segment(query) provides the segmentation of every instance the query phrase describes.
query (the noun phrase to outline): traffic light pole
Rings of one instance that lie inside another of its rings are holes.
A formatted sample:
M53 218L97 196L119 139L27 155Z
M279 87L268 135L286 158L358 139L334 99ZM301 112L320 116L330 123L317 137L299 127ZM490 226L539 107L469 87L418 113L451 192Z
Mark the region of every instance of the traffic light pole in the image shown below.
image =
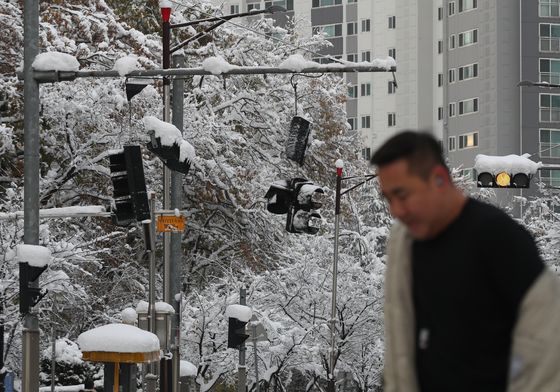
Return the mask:
M243 342L239 348L239 355L238 378L238 385L237 392L246 392L246 346ZM240 305L246 305L246 288L240 288Z
M343 160L336 160L336 184L335 207L335 225L334 246L333 267L332 290L331 317L330 323L331 345L329 359L328 379L327 392L333 392L337 391L335 385L336 381L334 369L335 369L337 359L336 338L336 329L337 317L336 313L337 295L338 255L339 257L339 222L341 197L345 194L373 179L378 176L374 174L362 176L343 177ZM362 177L367 178L363 181L342 192L342 181Z

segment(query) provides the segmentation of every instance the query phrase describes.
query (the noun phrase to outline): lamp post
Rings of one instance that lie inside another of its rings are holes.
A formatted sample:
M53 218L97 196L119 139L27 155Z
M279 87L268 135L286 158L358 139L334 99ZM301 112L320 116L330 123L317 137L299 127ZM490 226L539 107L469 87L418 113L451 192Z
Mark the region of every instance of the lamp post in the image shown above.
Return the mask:
M356 188L377 177L377 174L371 174L360 176L343 177L343 170L344 164L342 160L338 159L335 163L336 169L336 183L335 206L335 224L334 245L333 268L332 293L330 329L331 335L331 344L329 360L328 388L328 392L335 392L335 375L334 370L336 363L336 320L337 286L338 264L338 257L339 227L340 205L341 197L345 194ZM341 191L342 181L356 178L365 178L365 180L347 189L343 192Z

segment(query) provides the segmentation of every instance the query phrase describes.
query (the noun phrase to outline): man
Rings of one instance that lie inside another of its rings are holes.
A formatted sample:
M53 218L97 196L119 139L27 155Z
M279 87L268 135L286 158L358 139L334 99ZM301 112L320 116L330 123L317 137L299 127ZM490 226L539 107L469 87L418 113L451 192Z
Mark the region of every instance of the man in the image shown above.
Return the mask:
M499 209L466 197L453 183L444 161L439 143L429 134L408 131L399 134L387 141L373 156L372 163L376 165L380 187L396 220L389 239L385 294L386 353L385 358L385 392L506 392L560 391L560 284L556 276L544 266L533 240L528 232Z

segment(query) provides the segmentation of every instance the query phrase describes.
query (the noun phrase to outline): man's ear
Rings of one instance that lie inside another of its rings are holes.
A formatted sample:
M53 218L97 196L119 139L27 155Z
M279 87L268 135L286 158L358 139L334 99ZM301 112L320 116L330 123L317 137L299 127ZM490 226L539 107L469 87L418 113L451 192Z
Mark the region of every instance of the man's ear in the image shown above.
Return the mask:
M438 165L433 168L432 173L432 177L434 182L437 187L442 187L451 182L448 171L443 166L439 165Z

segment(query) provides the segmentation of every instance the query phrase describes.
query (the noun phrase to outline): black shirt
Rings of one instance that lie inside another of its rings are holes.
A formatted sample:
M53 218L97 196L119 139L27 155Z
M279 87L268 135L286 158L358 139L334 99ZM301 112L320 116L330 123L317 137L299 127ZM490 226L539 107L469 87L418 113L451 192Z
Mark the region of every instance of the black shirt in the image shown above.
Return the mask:
M526 292L543 268L543 264L531 235L501 210L469 198L458 218L435 239L414 242L412 251L413 291L416 325L416 363L421 392L461 392L506 391L512 332L520 303Z

